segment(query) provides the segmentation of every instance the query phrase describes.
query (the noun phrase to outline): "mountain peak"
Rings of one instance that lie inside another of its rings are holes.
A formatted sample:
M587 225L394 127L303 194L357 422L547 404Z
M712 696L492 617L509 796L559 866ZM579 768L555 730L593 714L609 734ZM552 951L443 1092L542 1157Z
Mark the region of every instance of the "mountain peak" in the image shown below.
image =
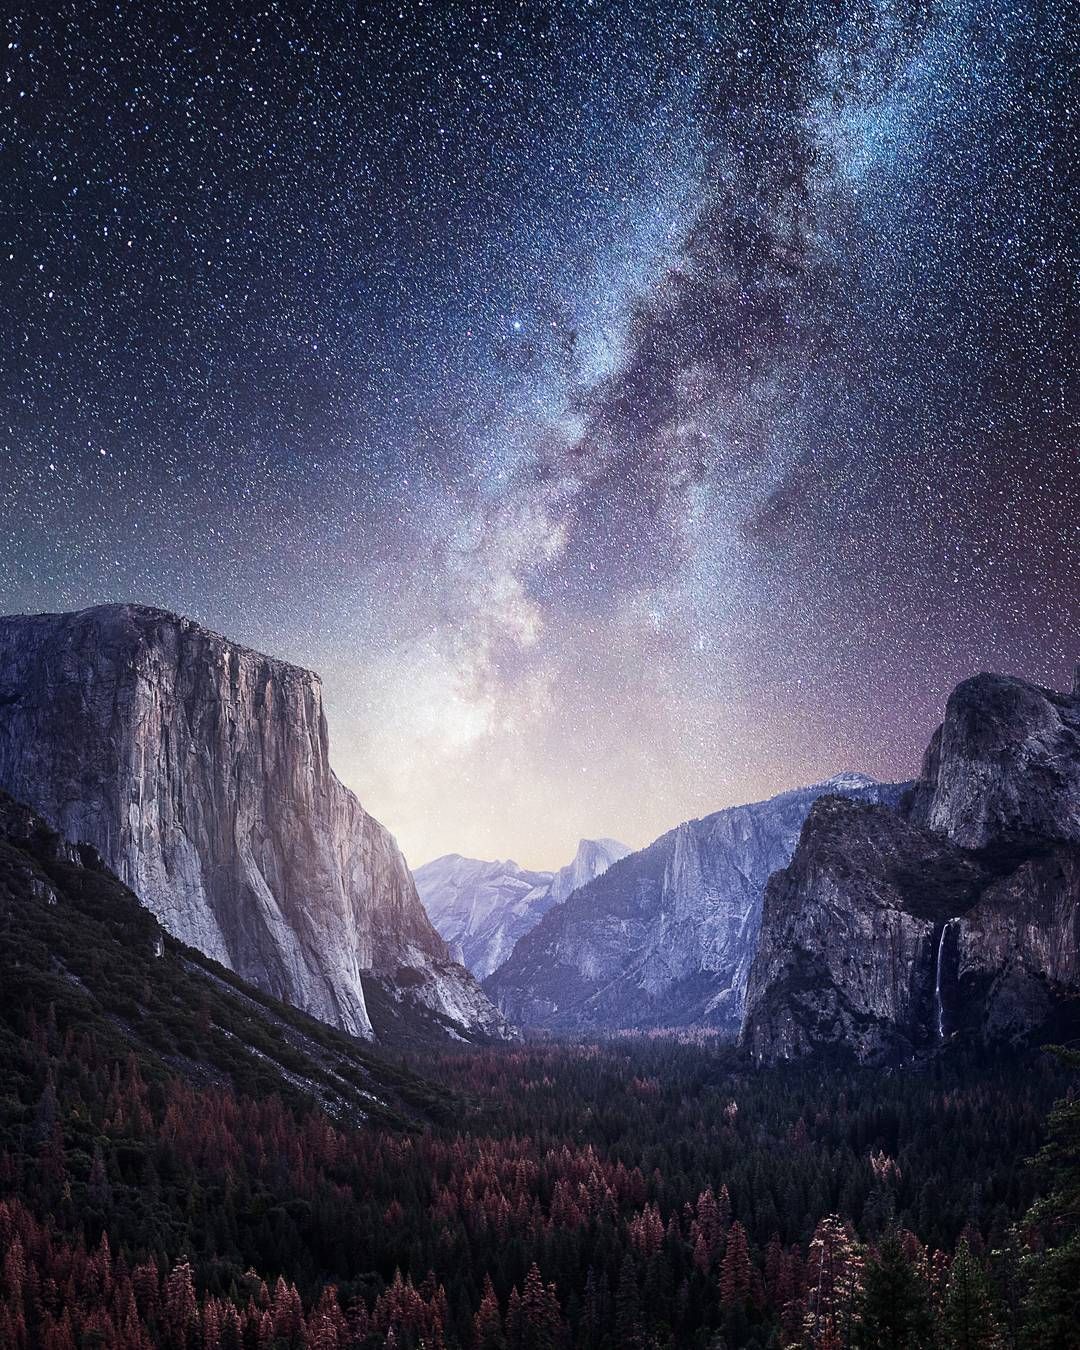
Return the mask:
M1038 1033L1074 1003L1080 982L1075 938L1080 890L1080 708L1076 699L1013 676L983 672L956 685L924 757L921 774L892 816L870 805L827 797L814 805L789 867L774 874L765 893L761 934L749 981L743 1043L761 1060L796 1057L818 1050L844 1050L865 1061L900 1060L940 1045L957 1028L986 1040L1015 1039Z
M607 838L588 839L581 838L573 862L558 871L552 883L552 892L558 905L563 903L573 892L602 874L615 862L628 855L631 851L627 846L615 840Z
M821 796L849 796L894 803L902 790L850 772L836 776L831 784L793 789L762 802L727 807L702 819L687 821L613 864L605 873L570 886L564 903L553 907L518 943L510 957L484 986L511 1019L522 1024L570 1032L698 1024L734 1034L741 1018L746 980L756 942L761 900L770 873L789 862L811 803Z
M478 978L487 978L509 958L517 942L534 928L552 907L565 901L572 892L601 874L631 851L618 841L604 837L580 839L572 862L555 873L525 870L511 859L491 862L448 855L417 868L413 874L422 901L434 925L453 950L460 952L464 963Z
M597 849L609 854L622 856L631 851L629 847L619 841L609 837L579 838L576 857Z

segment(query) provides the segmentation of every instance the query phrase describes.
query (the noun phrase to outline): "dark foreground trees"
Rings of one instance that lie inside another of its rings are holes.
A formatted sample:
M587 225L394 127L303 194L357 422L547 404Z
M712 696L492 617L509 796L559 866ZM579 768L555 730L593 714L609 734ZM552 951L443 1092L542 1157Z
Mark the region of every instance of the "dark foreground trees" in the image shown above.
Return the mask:
M640 1040L596 1046L536 1045L435 1057L422 1066L457 1097L457 1120L421 1131L345 1127L319 1112L153 1075L135 1060L116 1064L89 1035L45 1012L8 1025L0 1056L19 1069L0 1078L0 1347L11 1350L174 1347L178 1350L384 1350L624 1350L811 1347L815 1350L966 1350L973 1346L1070 1350L1076 1343L1080 1124L1075 1099L1048 1110L1067 1089L1075 1065L1034 1054L1008 1061L944 1060L899 1075L817 1067L756 1072L713 1046Z
M1037 1248L1023 1260L1029 1286L1025 1302L1025 1337L1032 1350L1074 1350L1080 1343L1080 1096L1074 1092L1055 1106L1048 1121L1048 1139L1035 1161L1044 1189L1043 1197L1030 1209L1025 1222L1037 1235ZM1055 1052L1064 1064L1074 1070L1080 1070L1080 1053L1059 1048Z

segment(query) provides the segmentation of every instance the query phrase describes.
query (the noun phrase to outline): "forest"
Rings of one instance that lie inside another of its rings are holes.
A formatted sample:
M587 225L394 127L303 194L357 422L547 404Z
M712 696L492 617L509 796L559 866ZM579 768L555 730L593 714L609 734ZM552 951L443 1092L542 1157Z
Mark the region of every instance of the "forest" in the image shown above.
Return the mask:
M280 1349L653 1350L669 1347L1067 1347L1075 1344L1079 1256L1077 1059L1038 1051L981 1060L959 1050L891 1074L836 1065L753 1070L720 1043L657 1038L430 1052L412 1066L442 1087L454 1109L412 1124L347 1125L315 1106L191 1083L132 1053L123 1063L104 1052L93 1030L65 1024L54 1006L5 1010L4 1053L11 1071L0 1108L0 1346L9 1347L205 1350Z
M699 1033L615 1037L596 1043L533 1039L493 1046L407 1041L393 1059L288 1007L173 939L89 850L73 850L24 808L4 800L10 835L0 842L0 1350L591 1350L932 1348L1070 1350L1080 1323L1080 1054L1026 1047L994 1056L957 1037L943 1050L889 1071L824 1060L761 1069L723 1040Z

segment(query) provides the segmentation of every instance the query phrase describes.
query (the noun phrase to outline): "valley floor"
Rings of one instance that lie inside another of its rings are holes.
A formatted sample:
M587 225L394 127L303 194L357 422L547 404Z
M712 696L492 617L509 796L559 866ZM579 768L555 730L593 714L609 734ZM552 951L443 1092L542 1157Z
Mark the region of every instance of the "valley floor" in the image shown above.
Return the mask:
M38 1060L25 1100L0 1097L0 1345L68 1350L93 1344L239 1350L243 1347L451 1347L525 1350L767 1346L1070 1346L1068 1299L1042 1243L1063 1237L1030 1209L1055 1180L1028 1163L1046 1139L1048 1112L1076 1074L1047 1052L980 1061L955 1053L899 1073L819 1066L752 1071L725 1047L646 1038L587 1045L543 1043L427 1055L409 1067L440 1084L455 1108L411 1132L388 1126L351 1129L320 1114L169 1081L143 1081L138 1066L96 1062L92 1049L38 1025L24 1051Z

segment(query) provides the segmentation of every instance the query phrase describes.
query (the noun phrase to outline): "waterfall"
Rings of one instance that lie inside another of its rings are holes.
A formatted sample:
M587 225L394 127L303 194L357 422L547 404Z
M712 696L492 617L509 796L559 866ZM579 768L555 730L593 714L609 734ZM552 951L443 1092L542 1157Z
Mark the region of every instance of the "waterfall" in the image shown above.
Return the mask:
M935 974L934 1004L936 1013L937 1037L939 1042L944 1041L945 1037L944 1011L942 997L942 971L944 951L946 936L952 927L959 920L954 918L945 923L939 936L936 955Z

